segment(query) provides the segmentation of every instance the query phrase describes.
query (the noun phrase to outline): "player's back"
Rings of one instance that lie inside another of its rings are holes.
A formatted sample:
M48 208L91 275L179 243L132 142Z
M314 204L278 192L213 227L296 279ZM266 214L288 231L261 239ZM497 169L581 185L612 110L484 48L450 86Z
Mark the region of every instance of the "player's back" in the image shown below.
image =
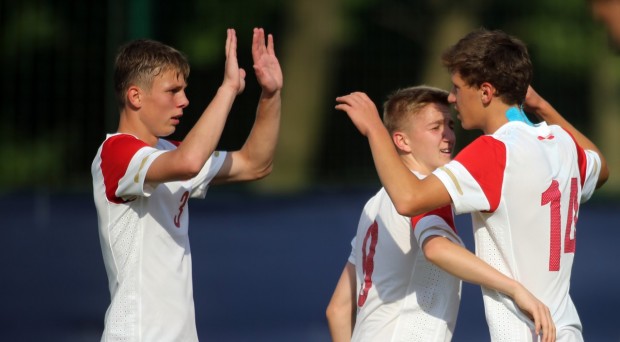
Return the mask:
M380 190L375 196L368 201L361 216L352 254L356 268L358 289L358 313L352 341L450 341L454 329L460 298L460 281L440 269L426 260L416 238L417 232L413 232L411 219L398 214L384 189ZM424 223L415 225L423 230Z
M559 127L541 124L533 128L519 122L505 124L492 137L500 141L505 147L504 164L503 179L489 212L472 213L477 253L482 259L520 282L549 307L558 328L569 326L581 331L581 323L569 294L570 279L575 250L575 229L585 176L585 155L570 135ZM492 332L497 340L508 340L502 334L512 334L509 329L504 329L506 309L497 303L498 295L485 290L485 303L487 318ZM501 298L500 303L506 300Z

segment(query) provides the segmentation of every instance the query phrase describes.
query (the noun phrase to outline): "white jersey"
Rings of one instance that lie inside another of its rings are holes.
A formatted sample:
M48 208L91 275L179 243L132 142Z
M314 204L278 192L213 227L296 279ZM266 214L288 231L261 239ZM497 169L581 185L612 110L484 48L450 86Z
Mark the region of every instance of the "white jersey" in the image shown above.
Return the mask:
M426 238L437 235L446 237L455 243L463 245L455 230L452 208L449 206L412 218L399 215L386 192L383 188L365 204L359 223L356 237L352 243L352 252L348 261L356 265L356 275L359 292L357 297L358 311L351 341L443 341L450 341L454 330L460 302L461 281L426 260L421 247Z
M586 201L593 193L600 170L600 159L596 153L582 149L569 133L558 126L542 123L533 127L517 121L506 123L493 134L480 137L460 152L453 161L434 172L448 190L457 213L472 213L476 253L480 258L506 275L519 281L550 309L559 337L566 334L572 335L572 341L581 339L581 324L575 307L569 295L569 285L575 249L576 234L575 225L577 221L580 203ZM483 288L486 317L492 341L529 341L538 339L524 317L513 314L514 303L498 292Z
M101 341L197 341L193 299L191 254L188 236L188 197L204 198L209 183L223 163L226 154L216 152L211 156L198 176L190 180L163 183L153 188L144 182L147 171L153 161L160 155L177 147L171 142L160 138L155 148L130 135L124 134L109 134L99 149L92 165L94 199L98 215L100 241L109 284L111 303L105 315L105 327Z

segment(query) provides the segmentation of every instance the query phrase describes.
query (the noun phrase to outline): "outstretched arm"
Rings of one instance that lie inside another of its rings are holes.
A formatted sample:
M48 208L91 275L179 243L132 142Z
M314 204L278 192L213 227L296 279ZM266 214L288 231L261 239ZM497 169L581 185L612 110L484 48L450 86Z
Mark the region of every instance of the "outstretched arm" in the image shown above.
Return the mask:
M380 119L376 106L365 93L356 92L345 96L341 96L336 99L338 103L335 108L346 112L359 131L368 138L376 169L382 184L386 189L399 214L411 217L450 204L451 200L448 192L438 178L433 175L420 180L403 164L392 142L390 135Z
M204 111L194 126L177 149L163 154L156 159L147 172L146 181L152 183L159 183L169 181L190 179L198 174L215 149L219 140L229 113L236 96L244 90L245 84L245 71L238 66L237 55L237 37L234 29L228 29L225 50L226 58L224 80L213 99Z
M281 112L281 91L283 84L283 77L280 65L275 53L273 37L270 33L266 40L264 29L260 28L254 28L253 35L252 54L254 63L253 67L259 84L263 88L259 101L254 125L246 141L240 150L227 154L227 159L214 179L214 183L222 183L253 180L267 176L272 171L273 159L278 138Z
M548 307L540 301L521 284L517 281L508 277L489 265L465 248L441 236L433 236L426 239L423 244L423 252L428 260L452 275L465 281L492 289L511 297L516 304L533 322L537 334L542 333L542 342L555 341L556 329Z
M326 313L330 334L333 342L350 342L356 317L356 283L355 266L349 262L347 262L335 289L327 308Z
M603 185L607 180L609 176L609 172L606 161L602 153L595 144L571 124L550 104L543 98L530 86L528 89L524 106L526 111L528 111L536 115L549 124L554 124L558 125L573 135L578 144L584 149L591 150L598 154L601 161L601 169L597 183L597 188Z

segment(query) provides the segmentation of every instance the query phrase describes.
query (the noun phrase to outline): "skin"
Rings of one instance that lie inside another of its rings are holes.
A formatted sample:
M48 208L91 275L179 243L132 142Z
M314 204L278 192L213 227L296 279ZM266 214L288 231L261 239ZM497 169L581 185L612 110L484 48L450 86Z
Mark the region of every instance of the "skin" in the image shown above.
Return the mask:
M449 108L439 104L430 104L425 107L410 119L410 124L401 130L393 133L392 138L394 144L397 148L404 164L411 170L415 170L423 174L428 175L434 170L450 161L456 138L454 132L454 123L451 117Z
M256 78L262 90L252 131L241 149L227 154L225 162L214 179L214 184L253 180L264 177L271 172L274 153L278 135L281 109L281 89L283 85L283 78L280 66L274 51L273 37L269 34L266 39L263 28L254 28L253 33L252 53ZM163 154L154 161L147 172L146 181L151 184L189 179L197 175L213 152L220 138L229 112L236 97L244 91L246 71L238 66L237 55L237 41L235 29L228 29L225 50L226 58L224 79L216 94L194 126L188 133L177 149ZM155 146L159 138L167 136L174 132L189 102L185 94L186 82L177 71L164 69L148 86L133 85L128 88L126 95L127 103L121 111L121 115L118 132L132 134L151 146Z
M326 313L330 334L333 342L350 342L356 317L356 281L355 266L349 262L347 262L340 277L327 308Z

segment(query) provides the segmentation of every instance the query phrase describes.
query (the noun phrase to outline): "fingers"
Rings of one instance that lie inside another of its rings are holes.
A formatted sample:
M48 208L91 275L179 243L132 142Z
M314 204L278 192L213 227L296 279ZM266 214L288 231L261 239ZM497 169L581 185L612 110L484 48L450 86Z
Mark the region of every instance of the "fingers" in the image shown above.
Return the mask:
M357 105L366 104L373 101L364 93L362 92L354 92L350 94L338 97L336 99L337 102L345 103L351 105L355 104Z
M227 58L231 56L236 56L237 42L236 33L234 29L230 28L228 29L227 30L227 37L225 49L226 49L226 56Z
M255 61L259 60L262 55L264 54L267 49L265 43L265 36L264 29L260 28L254 28L253 30L253 34L252 53L254 61Z
M268 38L267 49L267 53L271 55L275 55L275 51L273 35L269 33Z
M541 341L546 342L551 342L555 341L556 335L556 328L549 310L548 307L541 303L541 304L534 313L534 316L536 333L539 337L542 334Z

